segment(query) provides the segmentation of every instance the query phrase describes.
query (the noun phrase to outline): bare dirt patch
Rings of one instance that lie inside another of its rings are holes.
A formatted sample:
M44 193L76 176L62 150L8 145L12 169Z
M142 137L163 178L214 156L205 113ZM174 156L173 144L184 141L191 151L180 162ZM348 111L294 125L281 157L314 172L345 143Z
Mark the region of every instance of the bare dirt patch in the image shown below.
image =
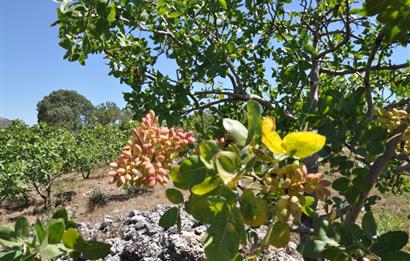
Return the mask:
M142 190L131 194L122 189L112 185L108 185L106 177L108 168L101 168L90 175L90 179L84 179L78 174L73 173L64 176L57 180L53 187L53 198L52 200L54 208L63 206L67 208L72 217L78 222L94 223L98 222L106 215L114 217L127 214L132 210L150 211L158 205L166 205L170 204L164 195L165 187L158 186L151 190ZM23 215L27 217L30 223L34 221L38 218L44 219L51 215L53 209L44 212L41 199L33 195L32 200L25 207L22 199L21 202L11 202L0 206L0 225L12 225L17 217ZM105 204L92 207L89 204L89 198L92 192L98 190L105 196Z

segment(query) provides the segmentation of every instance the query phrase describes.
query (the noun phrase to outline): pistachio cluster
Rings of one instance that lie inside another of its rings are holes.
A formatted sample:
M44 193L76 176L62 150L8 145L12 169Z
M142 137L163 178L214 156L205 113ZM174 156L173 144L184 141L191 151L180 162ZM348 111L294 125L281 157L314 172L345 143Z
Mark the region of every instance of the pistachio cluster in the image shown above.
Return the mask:
M308 173L306 166L296 161L294 163L281 168L276 168L270 169L264 179L267 191L285 194L278 200L275 211L275 215L281 222L287 222L291 216L296 220L300 220L301 216L301 206L305 205L305 192L315 194L320 200L324 200L325 197L331 195L329 188L331 182L322 178L322 173Z
M149 187L153 187L158 183L163 184L167 184L169 180L168 174L171 167L172 161L177 153L187 150L189 144L195 143L195 139L191 131L186 132L182 129L176 129L159 126L158 119L152 110L141 120L140 126L133 130L134 139L128 141L127 145L121 149L121 154L117 161L110 164L109 179L109 184L116 183L118 187L126 184L130 184L139 187L144 186Z
M395 129L401 125L406 123L410 121L410 114L407 113L407 111L394 108L388 110L384 108L380 108L375 111L377 118L377 123L384 126L387 126L388 132L391 133ZM406 154L410 147L410 127L408 127L405 133L401 139L401 144L399 144L399 150L403 150Z

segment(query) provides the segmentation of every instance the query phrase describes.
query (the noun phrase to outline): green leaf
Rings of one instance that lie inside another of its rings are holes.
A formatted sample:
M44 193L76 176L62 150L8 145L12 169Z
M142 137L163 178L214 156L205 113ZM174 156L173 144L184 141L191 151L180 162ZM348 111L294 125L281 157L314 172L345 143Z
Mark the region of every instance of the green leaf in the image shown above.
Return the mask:
M372 212L366 212L362 219L362 228L365 234L371 238L377 235L377 225Z
M348 191L346 191L345 195L347 200L350 204L354 204L358 202L360 198L360 195L358 191L355 187L351 187Z
M399 250L405 246L407 244L408 240L408 235L406 232L402 231L391 231L381 235L372 246L371 250L379 256L381 256L386 253L394 251Z
M252 227L257 227L265 224L268 219L268 206L265 200L260 198L256 198L251 189L246 189L242 194L240 200L240 210L245 223L246 224Z
M393 251L381 255L381 257L382 261L409 261L410 259L410 254L406 252L400 251Z
M72 228L68 228L64 233L62 239L64 246L70 249L75 249L77 244L77 240L82 237L81 236L80 234L76 229Z
M239 170L241 162L239 155L237 153L229 151L221 151L216 155L215 160L218 173L222 180L224 184L230 187L235 187L235 182L236 172Z
M15 233L14 235L14 230L10 227L1 225L0 228L0 239L9 239L13 237L14 237Z
M233 223L231 223L227 212L222 212L217 216L211 224L207 231L204 248L208 260L223 261L229 261L236 256L239 250L240 237Z
M243 256L239 253L232 259L230 260L233 261L244 261L245 260Z
M315 199L313 197L309 196L305 196L305 200L304 204L301 208L301 210L305 215L310 216L314 214L315 213L314 209L310 207L314 203Z
M366 16L373 16L379 13L385 9L388 5L390 1L391 0L367 0L364 6L364 8L366 12Z
M290 228L288 224L284 222L277 221L273 226L269 243L275 247L278 248L286 247L288 245L290 238Z
M205 165L208 169L212 169L214 168L214 164L212 160L214 157L220 150L218 147L217 143L214 141L207 141L200 143L198 147L199 155L200 159Z
M306 240L298 245L297 250L304 256L311 257L313 258L320 257L323 252L326 248L326 243L322 241L318 240Z
M68 220L67 225L66 223L66 228L76 228L77 227L77 223L76 222L72 220Z
M172 18L176 18L182 15L181 14L179 11L173 11L175 12L171 12L168 17Z
M239 121L231 119L223 119L223 126L226 131L231 139L238 145L241 146L245 146L248 134L248 131Z
M293 155L300 158L305 158L321 150L325 144L326 138L323 136L315 133L309 132L294 132L286 135L283 140L284 146L288 154Z
M52 217L54 219L63 219L65 224L66 226L68 221L69 221L68 217L68 213L66 209L64 208L60 208L58 209L54 212L54 213Z
M115 21L116 17L116 9L115 2L111 2L108 6L108 7L110 10L107 17L107 20L110 24Z
M208 177L201 183L192 187L191 190L192 193L199 196L204 195L214 190L220 186L222 182L219 176L210 176L212 177Z
M224 9L227 9L227 5L226 0L218 0L219 5Z
M12 250L14 251L0 252L0 261L19 261L21 260L20 256L22 255L22 252L18 250Z
M16 220L14 232L15 232L15 236L23 239L27 238L29 235L29 224L26 218L24 217L18 217Z
M173 207L164 212L159 221L159 225L164 228L167 229L170 227L171 227L176 224L179 215L179 211L177 207Z
M77 251L81 252L83 256L87 259L91 260L95 260L100 259L106 256L110 252L111 246L111 245L106 243L93 240L89 240L87 241L79 239L77 245Z
M305 196L305 201L304 206L307 207L311 206L315 202L315 198L311 196Z
M213 221L215 217L225 209L226 205L226 201L223 197L219 196L207 196L209 197L197 198L191 199L192 201L188 203L190 208L189 213L197 220L204 223L209 224Z
M345 252L341 250L337 247L329 247L323 252L322 256L326 258L326 260L339 261L351 261L352 259L344 253Z
M41 247L39 251L39 254L43 261L44 260L50 260L58 256L63 254L63 253L59 248L57 245L46 245L45 247Z
M347 191L349 189L350 185L350 180L348 178L342 177L337 179L332 183L332 188L338 191Z
M35 225L34 225L36 233L36 235L40 243L43 242L43 241L46 237L46 232L42 223L39 219L37 219Z
M314 56L317 56L318 54L316 50L312 45L306 44L302 46L303 50Z
M255 137L258 139L257 142L258 144L260 140L262 135L262 131L261 124L262 124L261 117L262 109L261 105L257 102L253 100L249 100L247 104L247 110L248 130L248 134L246 142L246 144L250 144Z
M0 245L9 248L18 247L20 247L24 244L20 241L15 241L0 239Z
M60 243L64 233L65 227L64 223L62 219L55 219L57 220L52 220L48 225L47 227L48 241L49 244L56 244Z
M357 177L353 179L353 186L360 192L367 192L372 188L372 184L370 184L365 178L359 177Z
M247 233L245 224L242 216L240 211L237 207L233 207L232 209L231 207L231 221L239 235L240 241L242 245L246 245L247 243Z
M208 171L205 165L199 160L197 156L191 156L181 162L179 166L174 167L171 171L170 176L173 182L174 186L183 189L189 189L191 186L202 183L204 180L207 175Z
M174 203L175 204L179 204L184 202L184 199L182 194L179 190L172 188L170 188L165 191L166 196L170 202Z

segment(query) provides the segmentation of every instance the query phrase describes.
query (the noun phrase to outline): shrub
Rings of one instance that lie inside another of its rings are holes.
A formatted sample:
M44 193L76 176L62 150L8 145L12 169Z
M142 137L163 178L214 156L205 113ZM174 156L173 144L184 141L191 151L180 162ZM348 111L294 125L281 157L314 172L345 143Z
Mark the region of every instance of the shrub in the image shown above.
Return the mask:
M18 217L14 228L4 226L0 226L0 246L3 248L0 254L0 260L15 261L28 260L26 261L43 260L53 260L59 256L64 255L68 255L72 258L84 258L88 260L96 260L104 257L109 253L111 246L105 243L93 240L84 240L76 228L76 223L68 218L67 212L64 208L60 208L55 212L50 220L45 225L42 221L38 220L33 225L34 229L30 231L31 227L25 217Z
M95 190L93 190L90 194L88 198L88 204L91 209L95 208L97 206L102 206L106 204L107 202L106 195L99 189Z

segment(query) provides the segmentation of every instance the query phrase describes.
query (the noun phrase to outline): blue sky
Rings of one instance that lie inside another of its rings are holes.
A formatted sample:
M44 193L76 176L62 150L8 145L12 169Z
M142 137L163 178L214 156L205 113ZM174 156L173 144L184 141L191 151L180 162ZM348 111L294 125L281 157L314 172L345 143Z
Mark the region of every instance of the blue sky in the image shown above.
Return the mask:
M78 63L72 63L62 59L64 51L58 44L58 27L50 27L50 24L56 20L56 9L59 5L50 0L0 0L0 18L1 22L0 31L0 117L11 119L21 119L30 124L36 123L37 119L36 103L55 89L70 89L75 90L90 99L94 105L107 101L111 101L122 107L126 106L122 93L132 90L127 86L120 84L118 79L108 76L108 68L101 56L91 56L87 61L86 66L82 66ZM410 47L400 48L395 52L394 61L400 63L410 59ZM170 73L175 66L175 62L161 61L158 69Z
M120 84L118 79L108 76L108 68L101 56L91 56L84 67L77 63L72 63L62 59L65 50L58 45L58 27L50 27L50 24L56 20L56 9L59 5L49 0L0 0L1 35L0 58L1 67L0 92L0 117L11 119L19 118L30 124L36 123L37 119L36 103L55 89L72 89L87 97L94 105L107 101L112 101L121 107L126 106L122 93L132 90L127 86Z

